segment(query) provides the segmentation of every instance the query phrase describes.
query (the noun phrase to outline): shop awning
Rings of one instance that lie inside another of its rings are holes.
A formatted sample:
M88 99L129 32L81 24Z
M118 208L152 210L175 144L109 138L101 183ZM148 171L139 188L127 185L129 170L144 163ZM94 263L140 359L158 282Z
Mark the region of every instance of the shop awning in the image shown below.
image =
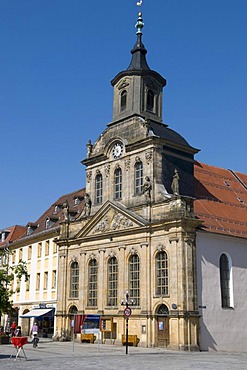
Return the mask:
M45 315L49 316L51 316L51 314L53 310L53 309L49 308L51 309L34 309L28 312L23 315L20 315L21 318L25 318L40 317ZM49 315L48 314L49 312Z

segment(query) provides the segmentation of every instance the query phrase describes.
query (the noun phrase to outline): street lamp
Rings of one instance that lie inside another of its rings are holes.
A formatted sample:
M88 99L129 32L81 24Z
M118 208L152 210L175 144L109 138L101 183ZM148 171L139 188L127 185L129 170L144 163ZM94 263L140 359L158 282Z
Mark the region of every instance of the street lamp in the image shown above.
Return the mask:
M129 295L128 291L126 291L126 295L125 300L123 298L121 301L121 305L124 306L125 306L124 313L124 314L126 321L126 354L128 354L128 322L129 318L131 315L132 311L130 307L128 306L132 305L133 307L134 303L134 300L132 299L131 298L129 302Z

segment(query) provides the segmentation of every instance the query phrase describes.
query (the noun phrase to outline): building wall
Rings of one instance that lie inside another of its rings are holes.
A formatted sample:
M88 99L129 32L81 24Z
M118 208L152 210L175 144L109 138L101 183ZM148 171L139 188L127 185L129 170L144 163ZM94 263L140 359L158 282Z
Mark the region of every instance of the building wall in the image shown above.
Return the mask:
M247 309L246 296L247 268L247 241L240 238L224 236L211 233L202 232L198 232L196 240L197 257L198 305L202 307L199 311L201 315L200 322L200 350L234 351L239 352L247 352L247 324L246 307ZM226 253L231 258L232 264L232 276L233 308L221 308L221 301L220 276L219 264L219 260L222 253Z
M26 262L29 276L29 281L25 282L24 275L20 281L17 281L16 276L13 285L14 291L17 290L13 297L13 305L18 308L19 314L18 324L21 325L23 334L28 334L30 326L30 319L19 318L22 314L32 310L34 307L38 307L41 304L46 304L50 307L56 307L57 295L57 272L58 268L57 263L57 246L53 238L41 239L37 241L38 238L36 234L36 240L34 241L30 240L29 243L13 250L10 260L10 264L14 265L18 263L20 259Z
M198 349L197 341L198 321L196 303L195 264L194 230L197 223L193 218L189 220L163 221L153 225L152 233L144 225L138 224L140 217L136 215L136 219L132 218L132 226L120 226L101 231L97 226L107 219L110 225L116 214L120 217L131 217L128 213L108 203L103 214L95 214L85 225L82 221L81 229L74 238L67 240L59 239L59 266L57 320L57 335L60 336L62 332L68 332L70 327L70 319L69 314L71 307L76 307L78 314L99 314L103 317L113 317L113 321L116 325L116 342L121 343L122 336L125 332L124 323L124 308L121 304L121 300L125 298L126 291L129 291L129 271L128 262L131 255L138 255L140 263L140 304L133 307L132 315L129 322L129 333L137 335L140 341L139 345L151 347L158 345L158 322L157 311L162 304L166 306L168 310L167 314L169 321L169 342L164 345L174 349ZM116 256L118 263L118 294L116 306L110 308L107 302L107 289L108 285L107 262L111 256ZM168 261L168 293L162 295L156 293L156 255L163 250L167 253ZM97 305L93 307L88 306L88 267L91 259L96 259L98 264L97 293ZM79 265L79 288L78 297L74 298L70 297L70 279L71 265L76 261ZM164 218L164 208L168 214L173 209L175 201L177 207L183 209L184 203L180 200L171 200L159 209Z

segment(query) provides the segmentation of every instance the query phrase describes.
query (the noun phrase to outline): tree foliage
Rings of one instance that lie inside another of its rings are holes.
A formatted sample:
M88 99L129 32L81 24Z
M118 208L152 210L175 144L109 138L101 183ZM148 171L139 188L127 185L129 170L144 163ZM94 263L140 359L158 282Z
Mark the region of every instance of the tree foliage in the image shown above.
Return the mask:
M20 260L18 264L13 266L9 266L7 257L5 251L1 251L0 258L0 316L5 313L9 313L13 309L12 302L11 298L15 291L13 291L11 287L15 277L20 280L24 275L25 281L28 281L28 274L27 269L26 262Z

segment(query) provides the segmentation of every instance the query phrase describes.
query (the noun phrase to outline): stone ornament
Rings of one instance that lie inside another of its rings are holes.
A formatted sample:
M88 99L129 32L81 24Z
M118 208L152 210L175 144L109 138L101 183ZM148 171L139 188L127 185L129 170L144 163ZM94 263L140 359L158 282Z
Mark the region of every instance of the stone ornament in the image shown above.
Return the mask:
M121 213L117 212L111 218L109 214L104 217L96 226L93 231L93 234L102 233L110 231L120 230L128 228L134 226L133 222Z
M78 260L76 256L73 256L71 259L71 263L76 262L78 262Z
M79 219L84 218L86 218L90 216L91 212L91 208L92 202L89 194L87 193L86 193L84 198L85 202L85 204L82 212L79 218Z
M180 179L178 170L176 169L175 168L173 178L171 186L172 191L174 195L179 195L179 179Z
M119 90L121 90L127 87L128 86L129 86L128 80L127 79L123 79L125 80L122 80L118 87Z
M69 208L67 200L63 205L63 212L64 220L67 221L69 220Z
M87 158L89 158L92 152L92 147L93 147L91 143L91 140L88 140L88 143L86 144L87 150Z
M89 182L90 184L92 177L92 171L88 171L86 174L88 184Z
M147 164L151 164L150 163L152 159L153 155L151 150L145 152L145 156Z
M131 164L130 158L125 159L125 163L124 161L125 165L125 169L127 172L130 168L130 162Z
M109 257L112 258L116 256L116 253L113 251L112 250L109 254Z
M137 252L135 248L133 246L130 250L130 254L133 255L137 254Z
M147 175L145 178L145 181L143 185L143 190L142 190L144 195L145 195L146 200L149 201L151 197L151 193L152 187L150 179Z
M136 163L141 162L141 160L139 156L137 156L136 155L135 160Z
M164 251L164 246L161 244L159 244L157 248L158 251L161 252L159 251Z
M106 177L109 177L110 171L110 164L107 164L105 167L105 173Z
M89 260L93 260L97 258L96 257L95 253L91 253L89 256Z

